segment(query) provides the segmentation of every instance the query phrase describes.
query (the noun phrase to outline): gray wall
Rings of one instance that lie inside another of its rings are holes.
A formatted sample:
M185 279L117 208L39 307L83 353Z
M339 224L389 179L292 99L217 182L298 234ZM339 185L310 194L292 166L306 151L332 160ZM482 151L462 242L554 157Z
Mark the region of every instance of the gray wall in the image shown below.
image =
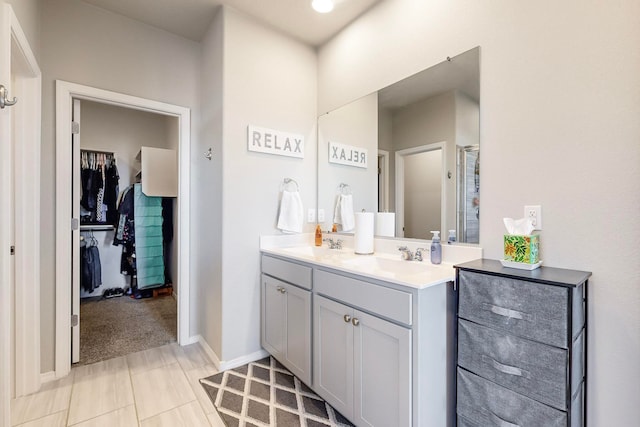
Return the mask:
M198 256L208 261L211 265L201 267L202 305L200 332L222 361L228 361L260 351L260 282L259 235L278 233L276 226L281 182L288 176L298 182L305 211L315 206L316 158L316 55L312 48L289 38L229 8L224 8L211 27L203 45L203 71L205 93L209 96L203 97L202 118L203 125L202 140L213 144L217 162L206 167L220 167L221 172L212 173L211 182L204 182L209 193L203 206L208 221L196 221L202 227L214 227L204 233L213 239L207 242ZM305 135L305 158L299 159L247 151L247 128L249 124ZM304 231L311 232L314 225L305 223Z
M55 230L55 80L59 79L188 107L192 109L192 127L197 130L198 120L200 65L200 45L193 42L76 0L49 0L41 2L40 19L41 43L40 66L43 74L42 113L41 223L43 232L41 238L41 350L42 372L52 371L54 367L55 302L55 236L51 230ZM202 154L195 150L191 154L201 160ZM191 174L195 173L200 164L194 164ZM197 143L198 135L192 131L192 137ZM192 262L191 269L199 268Z
M480 243L486 257L497 259L502 256L503 217L522 217L524 204L542 204L544 229L541 233L541 255L545 265L593 271L590 282L589 357L589 423L593 425L634 425L640 417L640 405L636 404L640 389L640 288L636 274L640 252L640 221L636 218L640 207L640 143L640 48L640 3L635 0L623 0L611 3L577 1L524 3L502 0L491 2L398 0L380 3L319 50L319 111L328 111L475 46L481 46L481 111L480 126L482 150Z

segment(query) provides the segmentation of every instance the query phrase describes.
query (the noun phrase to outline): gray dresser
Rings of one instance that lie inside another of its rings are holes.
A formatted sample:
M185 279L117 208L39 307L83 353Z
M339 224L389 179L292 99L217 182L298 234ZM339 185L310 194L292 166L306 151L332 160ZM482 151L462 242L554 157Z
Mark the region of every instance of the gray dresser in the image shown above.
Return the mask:
M534 426L565 426L574 427L586 425L587 287L589 272L543 267L530 271L502 267L499 261L483 259L457 265L456 272L458 292L457 379L457 425L462 427L473 426L523 427Z

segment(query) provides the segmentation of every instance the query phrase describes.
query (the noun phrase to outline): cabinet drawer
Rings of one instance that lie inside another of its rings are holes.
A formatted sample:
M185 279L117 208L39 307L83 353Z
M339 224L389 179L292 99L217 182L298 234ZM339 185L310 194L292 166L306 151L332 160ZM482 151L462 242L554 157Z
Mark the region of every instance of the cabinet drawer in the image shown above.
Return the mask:
M507 388L559 409L567 409L566 383L567 379L568 351L511 335L464 320L460 319L458 323L458 365ZM581 381L573 384L575 391Z
M562 411L555 409L482 378L458 367L457 378L457 388L458 392L457 409L458 420L463 420L460 425L496 426L507 427L520 427L541 426L550 427L567 425L567 414ZM473 424L469 420L473 420Z
M402 323L408 325L412 325L412 294L373 284L363 281L320 270L314 270L314 277L315 291L359 308Z
M461 270L459 274L459 317L502 330L523 337L532 339L566 349L571 341L570 336L577 336L584 323L584 317L582 308L582 287L570 288L543 284L504 277L490 275ZM573 334L568 333L569 310L573 309L569 303L569 292L574 292L574 298L580 298L580 304L574 304Z
M312 268L302 265L265 255L262 255L262 264L261 268L263 273L282 280L296 285L306 289L312 289Z

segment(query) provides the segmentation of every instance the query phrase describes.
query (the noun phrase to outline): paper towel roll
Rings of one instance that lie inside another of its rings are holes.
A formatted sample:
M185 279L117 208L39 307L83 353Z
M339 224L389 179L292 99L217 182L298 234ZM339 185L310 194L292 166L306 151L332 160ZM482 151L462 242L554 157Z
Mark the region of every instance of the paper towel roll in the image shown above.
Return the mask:
M354 248L354 252L357 254L372 254L374 251L374 216L372 212L359 212L355 214Z
M395 237L395 213L391 212L378 212L375 216L375 236Z

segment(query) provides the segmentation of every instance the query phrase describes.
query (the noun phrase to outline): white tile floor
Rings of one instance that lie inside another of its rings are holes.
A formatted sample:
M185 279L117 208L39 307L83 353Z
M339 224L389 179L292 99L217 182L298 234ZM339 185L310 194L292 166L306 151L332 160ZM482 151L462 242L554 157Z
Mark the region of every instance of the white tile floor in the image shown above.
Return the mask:
M179 427L221 427L225 426L197 380L217 373L216 368L198 343L183 347L172 344L89 365L73 368L68 377L45 384L38 393L12 400L12 426L29 427L64 427L68 426L87 427L149 427L156 426Z

